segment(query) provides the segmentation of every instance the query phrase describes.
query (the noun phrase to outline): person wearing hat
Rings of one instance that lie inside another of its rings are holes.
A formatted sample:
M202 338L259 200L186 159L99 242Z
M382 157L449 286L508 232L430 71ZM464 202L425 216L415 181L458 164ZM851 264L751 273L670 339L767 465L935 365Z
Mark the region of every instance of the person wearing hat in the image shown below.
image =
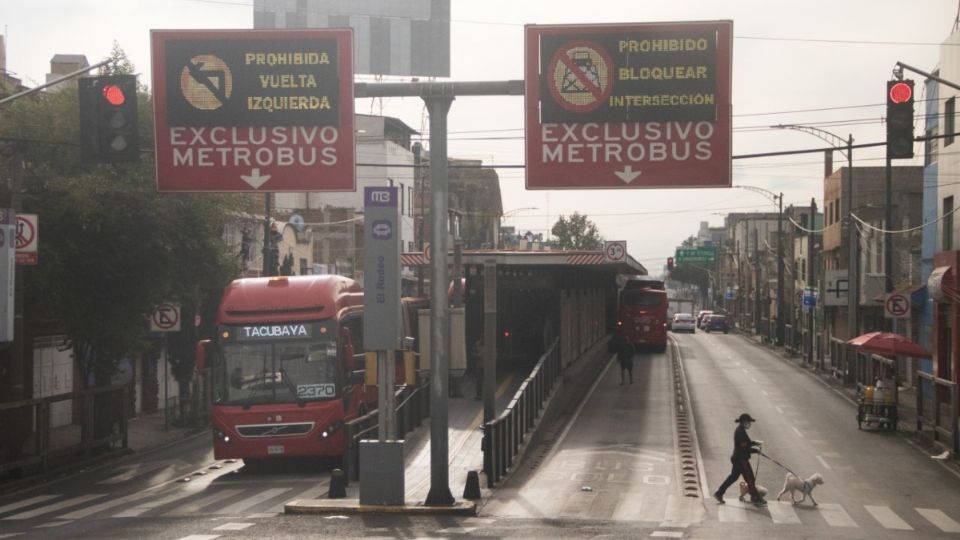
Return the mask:
M757 506L766 506L766 501L761 497L756 488L754 474L750 464L750 458L752 454L760 452L760 441L752 441L746 431L755 420L747 413L742 413L736 421L738 425L734 434L734 451L731 457L732 469L730 474L713 495L719 505L725 503L723 496L726 490L742 476L747 485L751 498L751 502Z

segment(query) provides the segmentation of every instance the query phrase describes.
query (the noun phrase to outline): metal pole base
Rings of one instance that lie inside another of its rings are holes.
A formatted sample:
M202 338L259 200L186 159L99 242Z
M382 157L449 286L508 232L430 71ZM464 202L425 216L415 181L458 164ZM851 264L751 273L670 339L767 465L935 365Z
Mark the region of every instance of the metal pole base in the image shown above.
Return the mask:
M433 486L428 493L425 503L426 506L454 506L455 501L450 491L448 486Z

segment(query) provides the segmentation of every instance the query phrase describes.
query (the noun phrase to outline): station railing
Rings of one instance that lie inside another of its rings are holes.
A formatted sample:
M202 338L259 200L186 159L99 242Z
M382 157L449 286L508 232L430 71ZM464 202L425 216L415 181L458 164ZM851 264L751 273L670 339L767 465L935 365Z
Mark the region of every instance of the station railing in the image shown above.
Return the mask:
M498 417L483 426L484 471L486 475L488 487L492 488L507 472L512 465L528 432L533 429L542 411L544 403L550 396L561 372L559 337L541 357L529 375L523 382L506 408Z
M124 384L91 388L47 397L0 403L0 473L17 469L46 471L53 467L78 457L87 458L100 451L127 447L127 412L130 387Z
M922 432L925 428L931 430L934 441L942 441L950 447L955 456L960 454L960 424L957 419L960 414L960 400L957 383L936 377L932 374L917 370L916 374L918 383L916 387L917 413L917 431Z
M416 386L403 386L398 389L395 394L397 406L396 411L396 427L397 437L401 438L421 425L424 419L430 416L429 380L425 378ZM360 440L377 439L379 436L379 410L374 410L360 417L345 423L344 428L347 441L347 446L342 465L345 473L345 478L349 481L359 481L359 464Z

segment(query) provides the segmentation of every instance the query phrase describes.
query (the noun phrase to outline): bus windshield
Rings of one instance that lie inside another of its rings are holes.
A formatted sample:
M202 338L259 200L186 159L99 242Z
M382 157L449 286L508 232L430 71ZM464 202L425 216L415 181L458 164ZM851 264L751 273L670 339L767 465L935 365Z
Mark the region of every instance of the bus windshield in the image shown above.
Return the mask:
M660 306L665 300L665 293L661 291L635 290L624 290L622 297L622 305L634 307L653 307Z
M227 343L223 345L220 365L214 383L214 402L220 404L244 405L274 403L292 403L304 401L333 399L337 397L337 348L334 336L330 335L317 340L292 342L272 340Z

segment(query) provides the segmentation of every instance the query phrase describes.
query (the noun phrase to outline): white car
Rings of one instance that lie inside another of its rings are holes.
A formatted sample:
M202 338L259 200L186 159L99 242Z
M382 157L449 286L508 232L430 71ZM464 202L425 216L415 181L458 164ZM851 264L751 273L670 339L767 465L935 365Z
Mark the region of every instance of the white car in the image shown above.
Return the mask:
M686 332L695 333L696 326L696 322L692 314L686 313L679 313L674 315L671 328L673 332Z

